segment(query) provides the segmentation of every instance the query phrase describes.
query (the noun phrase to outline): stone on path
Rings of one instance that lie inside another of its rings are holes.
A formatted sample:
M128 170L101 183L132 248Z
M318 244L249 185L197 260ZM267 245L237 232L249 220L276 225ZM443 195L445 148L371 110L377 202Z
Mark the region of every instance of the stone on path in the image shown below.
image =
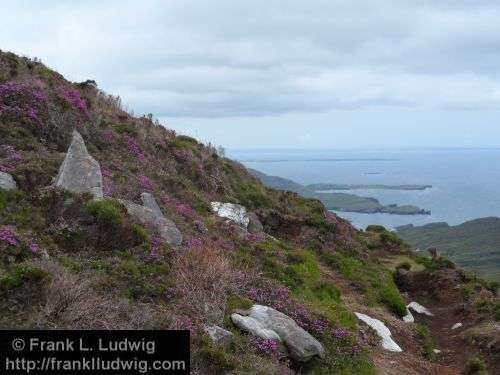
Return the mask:
M397 352L401 352L403 351L399 345L392 339L392 335L389 329L383 322L377 319L372 318L362 313L354 312L358 319L364 322L373 329L375 330L378 335L381 339L381 343L383 348L390 351Z
M464 325L460 322L456 323L450 328L453 330L457 329L463 326Z

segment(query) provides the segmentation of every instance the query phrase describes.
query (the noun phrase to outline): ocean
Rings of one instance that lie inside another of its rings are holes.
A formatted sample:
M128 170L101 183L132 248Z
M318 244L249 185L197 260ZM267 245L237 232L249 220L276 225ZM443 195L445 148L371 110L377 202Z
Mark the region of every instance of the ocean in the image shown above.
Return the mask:
M398 226L408 224L421 225L433 222L446 222L453 226L472 219L490 216L500 216L500 149L418 149L412 150L344 150L340 151L320 150L227 150L227 156L241 162L246 166L268 174L288 178L302 184L320 183L401 185L406 184L433 185L431 189L420 191L375 190L370 189L343 191L347 193L376 198L383 204L411 204L431 211L432 215L415 215L409 216L386 214L366 214L346 212L336 212L360 229L372 224L380 224L392 229Z

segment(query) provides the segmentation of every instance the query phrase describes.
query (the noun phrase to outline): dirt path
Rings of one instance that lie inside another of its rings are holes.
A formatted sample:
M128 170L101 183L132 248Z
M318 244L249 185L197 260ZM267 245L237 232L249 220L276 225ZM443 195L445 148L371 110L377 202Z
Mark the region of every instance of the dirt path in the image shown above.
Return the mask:
M421 298L409 296L410 300L418 302L427 307L434 313L434 317L429 317L413 314L417 322L426 324L435 343L435 347L443 352L438 356L436 362L431 362L425 359L421 352L421 344L414 332L412 324L408 324L381 307L368 307L364 301L364 296L351 282L327 267L322 265L321 270L341 291L343 301L350 311L364 313L385 323L390 330L394 339L403 349L402 353L389 352L381 348L377 338L371 337L369 331L361 324L360 334L358 338L362 344L372 347L371 357L380 374L385 375L459 375L464 361L458 358L467 358L465 351L464 346L459 344L459 339L456 333L451 334L451 325L460 320L454 321L458 318L454 311L454 306L450 305L443 307L438 307Z

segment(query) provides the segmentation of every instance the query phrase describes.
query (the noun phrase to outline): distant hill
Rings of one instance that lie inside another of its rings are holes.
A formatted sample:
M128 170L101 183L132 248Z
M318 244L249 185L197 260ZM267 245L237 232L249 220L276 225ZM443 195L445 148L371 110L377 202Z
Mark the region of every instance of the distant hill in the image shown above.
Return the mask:
M431 247L436 247L444 255L448 257L461 266L475 271L481 275L500 282L500 218L496 217L488 217L465 222L465 223L455 226L450 226L446 223L434 223L422 226L418 226L408 225L397 228L397 234L412 246L424 249Z
M372 213L386 213L403 215L430 214L430 211L411 205L405 205L399 206L395 204L383 205L375 198L365 197L347 193L331 192L319 192L316 190L329 189L338 185L342 188L338 190L349 190L350 186L354 189L361 185L348 185L318 184L304 186L293 181L282 177L268 175L253 169L248 169L250 173L257 177L266 185L273 188L296 192L304 196L319 199L328 209L333 210L349 212ZM410 185L403 185L400 187L405 187L405 190L409 190ZM418 189L424 186L417 185L412 185ZM386 185L375 185L381 187ZM391 188L391 186L386 186L386 188ZM374 185L365 185L368 186L376 186Z

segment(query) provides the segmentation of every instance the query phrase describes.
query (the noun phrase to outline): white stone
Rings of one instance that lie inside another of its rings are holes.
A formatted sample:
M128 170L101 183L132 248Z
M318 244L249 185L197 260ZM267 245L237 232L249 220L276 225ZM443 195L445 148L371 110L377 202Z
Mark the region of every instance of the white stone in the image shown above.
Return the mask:
M16 189L17 185L13 178L10 174L4 172L0 172L0 189L9 190Z
M441 352L441 350L437 349L433 349L433 352L436 354L440 354Z
M392 339L392 335L390 331L384 323L378 319L372 318L362 313L354 312L358 319L364 322L368 325L373 329L374 329L381 339L381 343L383 348L390 351L397 352L401 352L403 351L399 345Z
M316 356L324 358L324 349L321 343L301 327L292 319L286 315L272 308L261 305L253 305L247 316L235 313L231 315L231 319L236 326L256 336L266 339L271 339L275 340L283 346L291 357L296 360L304 362L309 360Z
M405 316L403 317L403 321L407 323L413 323L415 320L410 310L407 308L406 312L407 312Z
M247 227L250 221L250 219L248 215L245 207L237 204L229 203L215 202L211 202L211 206L213 211L217 213L218 216L223 217L229 219L244 228L248 228Z
M428 316L433 316L433 314L425 307L416 302L412 302L406 307L409 309L411 309L417 313L422 314L424 314Z
M462 327L463 324L459 322L460 323L456 323L450 328L453 330L457 329L458 328Z

